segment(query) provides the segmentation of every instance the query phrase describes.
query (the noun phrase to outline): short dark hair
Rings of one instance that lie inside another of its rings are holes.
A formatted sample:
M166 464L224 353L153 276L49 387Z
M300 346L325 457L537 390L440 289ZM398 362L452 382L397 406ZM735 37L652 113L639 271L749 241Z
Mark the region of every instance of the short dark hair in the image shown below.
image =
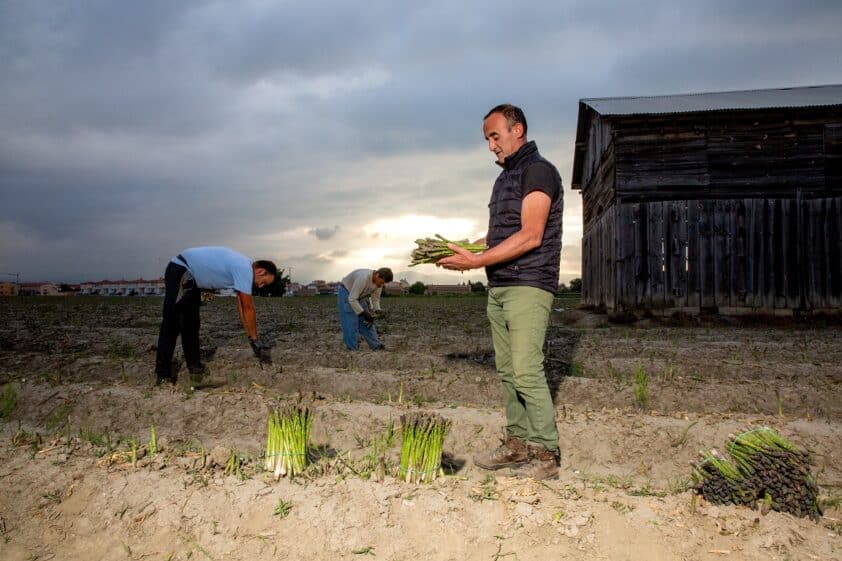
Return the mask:
M376 272L380 278L387 282L392 282L394 277L391 268L382 267L384 268L379 268Z
M276 265L272 261L264 260L258 260L253 263L258 268L262 268L269 274L273 276L277 276L278 270Z
M493 108L487 113L483 119L484 121L493 114L498 113L502 114L506 118L509 129L511 129L515 124L519 123L523 125L524 133L524 138L528 128L526 118L521 108L507 103L505 104L501 104Z

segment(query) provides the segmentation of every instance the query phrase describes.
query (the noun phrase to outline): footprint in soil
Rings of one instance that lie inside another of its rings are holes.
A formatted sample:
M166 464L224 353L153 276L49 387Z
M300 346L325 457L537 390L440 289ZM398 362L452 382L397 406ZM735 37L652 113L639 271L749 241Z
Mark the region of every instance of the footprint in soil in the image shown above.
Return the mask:
M227 381L203 381L199 383L195 384L191 383L191 388L194 390L200 390L213 389L222 387L227 386Z
M462 360L471 361L486 366L494 367L494 352L490 350L479 350L472 352L456 352L448 353L445 357L449 360Z

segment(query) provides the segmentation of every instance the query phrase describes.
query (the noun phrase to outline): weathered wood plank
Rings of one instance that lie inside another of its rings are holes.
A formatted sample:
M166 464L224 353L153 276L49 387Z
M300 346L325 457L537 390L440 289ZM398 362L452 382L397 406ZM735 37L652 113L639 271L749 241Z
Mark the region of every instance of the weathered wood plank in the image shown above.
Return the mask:
M834 308L839 308L842 304L842 197L836 197L831 199L830 219L828 222L828 237L830 249L830 256L829 265L831 272L830 298L829 305Z
M797 215L796 226L796 264L798 272L798 310L807 310L806 281L808 274L806 268L806 232L805 219L806 213L802 189L797 189L795 195L795 207Z
M775 254L775 261L776 265L774 273L775 279L775 309L785 309L787 306L787 274L786 264L787 250L786 246L787 236L787 199L781 199L777 201L776 210L776 219L777 227L775 228L773 245Z
M830 252L828 243L829 239L828 235L829 223L828 203L830 199L826 198L817 199L818 207L817 241L818 243L817 252L819 257L820 265L819 271L821 282L821 294L822 308L828 308L830 304Z
M825 173L825 186L828 191L833 192L837 192L842 191L842 123L833 123L825 125L823 133L823 140L825 157L824 161Z
M614 217L615 213L615 207L613 204L606 213L605 222L605 238L606 252L603 258L603 265L605 272L605 292L606 306L613 309L614 305L614 289L615 285L614 280L615 242L615 234L614 230L616 222Z
M718 200L714 202L713 234L714 252L714 305L718 307L731 307L730 292L731 262L729 243L729 225L730 201Z
M664 282L663 259L664 254L663 243L663 203L657 201L648 203L648 222L647 226L648 234L648 272L647 293L646 297L648 306L654 309L662 309L664 305Z
M785 199L784 204L784 218L783 237L785 248L784 256L785 292L785 307L791 309L798 309L800 305L800 275L798 253L798 208L796 199Z
M759 280L757 275L759 264L759 250L760 226L757 214L757 199L745 199L746 211L747 237L746 266L746 307L755 308L761 306L758 300L759 288Z
M772 200L764 200L764 209L763 246L763 251L764 265L762 273L763 277L763 308L773 312L774 308L776 287L775 282L775 239L776 224L775 220L776 210L776 202L773 198Z
M666 308L684 307L686 302L684 295L684 286L686 282L684 268L684 249L683 240L686 236L686 228L682 214L683 203L673 201L664 204L664 219L665 261L665 300L664 304Z
M700 274L700 307L707 309L712 309L716 306L715 287L715 264L714 231L715 214L714 201L705 200L701 202L701 210L699 220L699 252Z
M633 204L623 202L618 208L620 215L621 235L617 238L621 242L622 256L620 262L622 271L620 280L622 309L630 309L635 307L636 297L635 286L636 273L635 264L635 209Z
M634 210L634 249L635 289L633 307L639 307L644 306L647 298L648 276L648 226L647 205L644 203L632 203Z
M732 306L741 307L746 306L747 267L746 268L747 254L746 202L741 199L737 199L732 206L731 221L731 229L733 233L732 244L732 258L731 297Z
M613 145L609 145L604 154L603 159L596 171L594 177L589 179L587 184L582 188L583 216L583 224L585 231L597 220L601 217L603 212L613 204L615 193L615 165Z
M756 282L755 295L755 308L763 310L766 305L765 298L766 288L768 284L767 270L768 264L766 249L767 244L766 239L768 231L767 214L767 201L764 199L754 199L755 229L754 266Z
M698 309L701 305L700 288L701 284L700 245L699 226L700 202L695 200L690 200L687 204L687 264L686 262L687 273L686 307Z
M820 235L816 218L818 205L816 199L811 199L807 201L807 214L806 221L808 225L808 265L807 270L809 275L808 288L808 296L811 308L814 309L823 307L821 295L821 278L818 260L818 240Z

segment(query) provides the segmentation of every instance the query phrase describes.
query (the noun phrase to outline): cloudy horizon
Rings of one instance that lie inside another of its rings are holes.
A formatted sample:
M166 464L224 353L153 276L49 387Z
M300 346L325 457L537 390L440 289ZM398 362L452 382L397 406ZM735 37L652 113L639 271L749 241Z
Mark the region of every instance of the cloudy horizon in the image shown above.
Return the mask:
M451 3L440 1L405 5L373 0L363 7L341 2L143 2L89 1L78 3L37 1L0 4L0 274L20 273L22 281L76 282L103 279L158 278L171 257L186 247L223 244L254 258L272 259L296 281L337 280L354 268L390 266L399 278L444 282L486 279L481 271L462 274L426 266L407 268L414 239L438 233L451 238L477 238L485 234L488 197L498 169L481 135L481 118L491 106L508 101L523 107L529 123L529 136L563 176L565 202L561 281L580 276L581 199L570 187L578 99L587 98L842 84L842 5L834 1L699 2L646 0L636 3L597 1Z

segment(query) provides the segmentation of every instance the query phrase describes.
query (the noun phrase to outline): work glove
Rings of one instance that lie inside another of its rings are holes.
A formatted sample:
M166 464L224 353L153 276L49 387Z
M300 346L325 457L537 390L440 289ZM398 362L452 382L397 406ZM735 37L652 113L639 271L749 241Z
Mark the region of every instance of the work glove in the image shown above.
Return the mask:
M368 310L364 310L360 315L362 318L366 326L370 326L373 322L374 321L374 317Z
M257 339L250 339L250 344L256 358L258 358L260 362L270 364L272 361L270 346L258 337Z

